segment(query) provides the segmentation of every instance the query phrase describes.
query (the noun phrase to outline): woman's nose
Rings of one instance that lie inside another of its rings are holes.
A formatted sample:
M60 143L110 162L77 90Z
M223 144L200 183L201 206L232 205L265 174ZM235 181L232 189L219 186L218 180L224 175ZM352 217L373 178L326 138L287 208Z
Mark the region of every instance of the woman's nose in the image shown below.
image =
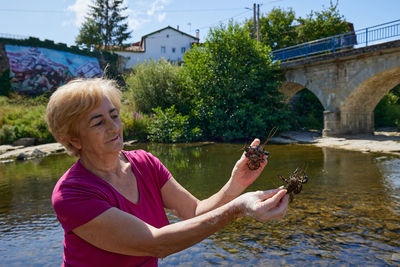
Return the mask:
M107 130L112 131L118 130L119 126L118 122L112 119L113 118L108 118L107 121Z

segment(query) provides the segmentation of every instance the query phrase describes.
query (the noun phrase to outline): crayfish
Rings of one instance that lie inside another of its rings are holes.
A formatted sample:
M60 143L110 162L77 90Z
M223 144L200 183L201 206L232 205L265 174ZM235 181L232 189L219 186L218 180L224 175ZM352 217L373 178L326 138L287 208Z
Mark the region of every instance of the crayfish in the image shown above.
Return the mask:
M287 179L280 175L278 175L279 178L286 183L285 189L287 190L287 194L289 194L291 203L293 200L293 194L298 194L300 193L302 189L302 185L308 182L308 177L304 171L299 168L296 168L296 169L291 176Z
M266 145L271 137L276 133L277 129L277 128L274 127L270 132L265 142L262 146L260 145L251 146L251 145L244 148L245 154L245 156L250 160L247 164L248 168L251 170L256 170L260 167L261 163L265 163L265 156L269 156L269 152L264 150L265 145Z

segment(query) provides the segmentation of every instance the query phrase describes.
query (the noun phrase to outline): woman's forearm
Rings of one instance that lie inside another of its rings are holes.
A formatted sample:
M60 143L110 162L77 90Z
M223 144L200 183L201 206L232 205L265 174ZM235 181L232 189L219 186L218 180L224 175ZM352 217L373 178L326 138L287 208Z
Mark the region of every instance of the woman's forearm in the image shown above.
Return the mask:
M197 216L203 214L221 206L231 201L240 195L245 189L246 188L239 185L240 184L234 183L233 183L231 178L218 192L206 199L200 201L197 205L195 212L195 216Z
M199 216L163 227L154 231L153 236L154 237L152 247L153 247L152 251L156 253L156 257L162 258L187 248L201 241L214 233L226 225L233 220L241 216L242 216L241 209L231 201L229 203L221 206Z

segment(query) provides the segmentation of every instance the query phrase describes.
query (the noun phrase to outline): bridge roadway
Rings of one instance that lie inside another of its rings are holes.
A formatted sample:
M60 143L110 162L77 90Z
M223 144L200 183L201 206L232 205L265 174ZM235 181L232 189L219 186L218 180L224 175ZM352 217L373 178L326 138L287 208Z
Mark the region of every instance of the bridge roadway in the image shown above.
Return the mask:
M396 40L371 46L336 52L282 63L280 68L284 71L286 80L282 85L280 89L289 100L299 91L306 88L316 95L324 108L324 123L323 136L338 136L347 134L374 133L374 109L384 95L400 83L400 40Z

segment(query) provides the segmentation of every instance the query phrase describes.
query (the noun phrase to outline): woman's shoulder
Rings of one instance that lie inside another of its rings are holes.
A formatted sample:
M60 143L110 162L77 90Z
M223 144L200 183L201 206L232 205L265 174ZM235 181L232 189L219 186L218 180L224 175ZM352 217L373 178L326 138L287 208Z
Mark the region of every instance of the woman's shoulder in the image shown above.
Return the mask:
M78 160L78 161L73 164L70 169L66 171L56 184L54 188L53 193L58 192L72 191L87 190L91 188L97 189L106 186L106 182L99 178L95 175L86 169Z
M130 159L136 161L140 163L144 163L149 161L153 161L157 158L151 154L151 153L141 149L137 149L139 150L123 151L123 153Z
M140 169L144 172L150 172L154 174L152 175L158 176L162 175L163 176L169 177L170 175L169 171L166 168L158 158L149 152L139 149L140 150L124 151L123 151L131 163L133 163L135 167L139 168Z

